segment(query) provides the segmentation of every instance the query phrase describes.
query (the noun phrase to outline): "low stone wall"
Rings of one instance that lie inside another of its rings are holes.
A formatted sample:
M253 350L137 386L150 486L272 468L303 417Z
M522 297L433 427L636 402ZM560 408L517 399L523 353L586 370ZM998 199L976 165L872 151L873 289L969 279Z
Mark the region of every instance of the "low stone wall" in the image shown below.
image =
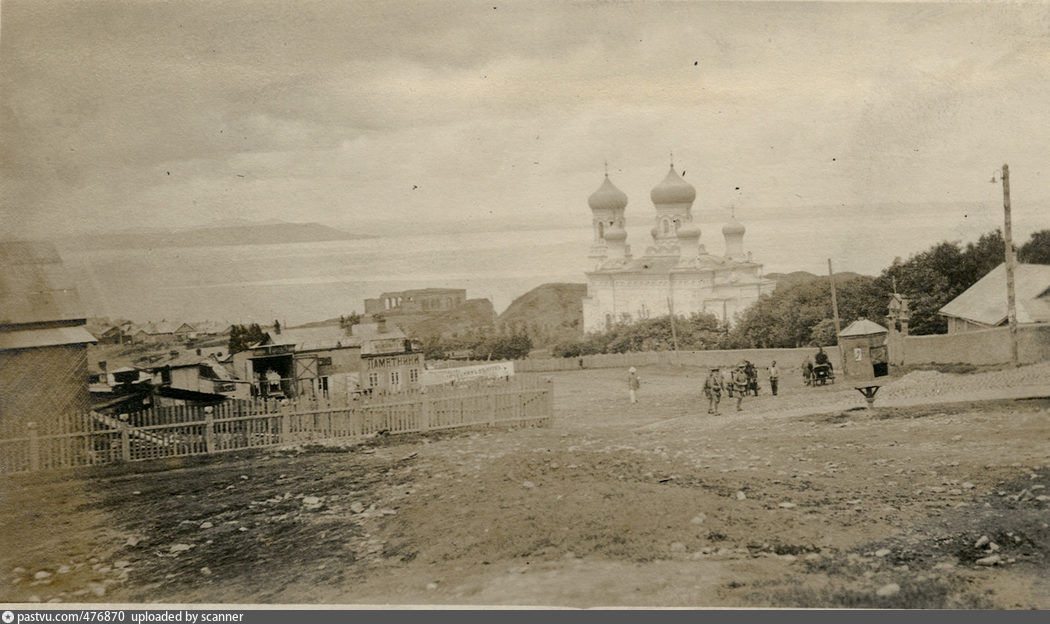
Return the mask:
M784 371L800 369L807 357L813 357L817 352L817 348L796 348L792 349L758 349L691 351L661 351L590 355L573 358L556 358L515 360L515 372L547 372L599 368L626 368L632 366L661 365L681 365L705 368L716 366L722 367L735 365L746 359L762 369L776 360L779 368ZM834 347L827 350L836 365L841 361Z
M900 342L890 341L890 350L901 344L901 352L890 355L892 361L908 365L921 364L940 364L961 363L975 365L991 365L1011 362L1009 327L994 328L951 334L920 336L907 336ZM1020 363L1025 364L1050 360L1050 324L1033 324L1018 326L1018 350Z

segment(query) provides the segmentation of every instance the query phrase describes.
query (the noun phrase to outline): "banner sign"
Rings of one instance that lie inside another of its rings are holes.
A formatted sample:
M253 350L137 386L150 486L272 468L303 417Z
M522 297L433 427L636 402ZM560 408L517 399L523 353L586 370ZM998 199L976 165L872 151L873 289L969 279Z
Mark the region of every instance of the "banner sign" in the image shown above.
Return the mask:
M514 376L514 367L513 362L499 362L495 363L424 371L422 380L424 385L436 385L469 380L482 379L508 378Z

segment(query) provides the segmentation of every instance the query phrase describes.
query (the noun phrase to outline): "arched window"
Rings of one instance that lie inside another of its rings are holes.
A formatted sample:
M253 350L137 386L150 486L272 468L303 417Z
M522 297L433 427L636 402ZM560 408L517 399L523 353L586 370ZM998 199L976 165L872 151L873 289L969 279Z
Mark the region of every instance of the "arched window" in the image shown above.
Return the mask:
M665 235L669 233L669 225L668 220L664 219L663 221L662 219L662 231Z
M604 223L599 221L598 225L598 229L599 239L603 239L604 237Z

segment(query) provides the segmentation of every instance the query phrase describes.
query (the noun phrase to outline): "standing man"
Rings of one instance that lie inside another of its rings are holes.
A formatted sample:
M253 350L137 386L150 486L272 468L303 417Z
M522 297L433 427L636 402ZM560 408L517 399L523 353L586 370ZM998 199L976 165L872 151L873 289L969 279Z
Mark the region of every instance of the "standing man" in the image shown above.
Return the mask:
M635 367L629 367L628 376L628 385L630 401L632 404L636 402L636 393L640 387L640 381Z
M772 394L773 396L777 395L778 388L779 370L776 364L776 361L772 361L768 369L769 380Z
M722 376L718 368L712 368L706 378L703 390L709 402L708 414L719 415L718 407L723 389L723 385Z
M747 391L748 380L745 363L740 363L733 374L733 380L734 392L736 396L736 411L742 411L741 403L743 398Z

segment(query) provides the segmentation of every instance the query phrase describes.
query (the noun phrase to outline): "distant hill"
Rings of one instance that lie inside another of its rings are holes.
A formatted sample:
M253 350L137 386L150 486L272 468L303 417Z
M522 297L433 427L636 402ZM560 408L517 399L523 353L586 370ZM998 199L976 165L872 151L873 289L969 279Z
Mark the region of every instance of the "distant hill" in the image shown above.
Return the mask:
M247 225L230 225L179 230L121 231L62 239L62 243L86 249L117 248L135 248L192 247L242 245L257 245L362 239L371 237L364 235L357 235L316 223L274 223L269 222Z
M796 271L789 273L766 273L763 277L776 281L778 288L788 288L818 279L827 279L827 275L817 275L804 271ZM834 274L836 283L844 282L859 277L864 277L860 274L852 272L839 272Z
M496 315L491 301L487 299L468 299L464 303L449 311L441 313L424 315L400 315L388 317L388 321L396 324L412 338L440 337L447 339L492 331L495 325Z
M508 333L524 332L532 339L534 347L550 346L562 342L579 339L582 335L582 300L587 291L587 285L575 283L548 283L537 287L515 299L510 305L497 319L497 325L501 331Z

